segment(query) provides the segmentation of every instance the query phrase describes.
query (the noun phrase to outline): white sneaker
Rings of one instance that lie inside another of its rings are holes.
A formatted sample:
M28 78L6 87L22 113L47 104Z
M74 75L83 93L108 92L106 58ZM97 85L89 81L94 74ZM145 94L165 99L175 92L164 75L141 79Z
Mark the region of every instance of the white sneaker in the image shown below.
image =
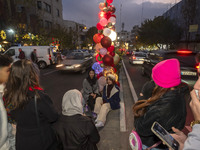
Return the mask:
M96 124L94 125L98 128L99 128L104 126L104 123L103 122L98 120Z

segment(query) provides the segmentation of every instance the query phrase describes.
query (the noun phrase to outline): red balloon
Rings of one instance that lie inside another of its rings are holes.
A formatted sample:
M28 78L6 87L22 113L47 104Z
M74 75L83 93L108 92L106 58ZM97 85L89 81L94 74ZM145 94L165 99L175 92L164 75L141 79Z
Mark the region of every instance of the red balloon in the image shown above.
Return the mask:
M102 30L103 28L103 26L99 23L98 22L96 26L98 30Z
M113 57L115 56L115 52L113 51L108 53Z
M103 57L103 62L105 66L113 66L114 64L113 57L111 55L107 54Z
M107 20L111 17L112 13L110 12L111 11L107 12L105 16Z
M102 38L104 37L102 34L98 33L94 35L93 38L94 42L96 43L100 43Z
M105 48L106 48L110 47L112 42L110 38L106 36L104 36L101 40L101 45Z
M114 1L112 0L107 0L107 3L110 4Z
M106 49L110 52L114 51L115 47L113 45L109 47Z

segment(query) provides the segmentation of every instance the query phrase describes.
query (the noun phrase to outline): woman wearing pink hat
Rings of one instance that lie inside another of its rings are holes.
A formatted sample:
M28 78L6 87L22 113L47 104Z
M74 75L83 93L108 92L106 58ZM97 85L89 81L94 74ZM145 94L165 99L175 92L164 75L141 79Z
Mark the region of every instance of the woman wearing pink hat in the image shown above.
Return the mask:
M141 139L143 144L143 149L147 148L160 141L154 134L151 130L152 124L156 121L162 125L168 132L172 132L171 128L174 126L180 130L184 128L186 117L186 105L184 96L189 87L185 84L182 84L181 81L180 62L176 59L169 59L163 61L159 63L153 68L152 73L152 77L156 85L154 89L151 97L147 100L141 100L137 102L133 107L133 109L135 120L134 122L135 128ZM167 147L161 144L157 147L152 150L167 149Z

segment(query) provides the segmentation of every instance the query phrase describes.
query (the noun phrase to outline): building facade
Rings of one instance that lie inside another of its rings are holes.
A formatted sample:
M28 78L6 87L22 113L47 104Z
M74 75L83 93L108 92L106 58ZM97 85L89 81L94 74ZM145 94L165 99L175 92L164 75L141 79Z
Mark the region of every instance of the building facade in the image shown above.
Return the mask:
M182 0L171 8L166 12L162 15L165 17L168 17L175 22L176 22L177 25L182 28L183 32L181 40L182 43L186 42L193 46L194 48L191 49L196 49L196 47L194 45L195 44L199 46L198 43L200 43L200 1L198 0L193 0L193 2L188 0Z
M75 48L76 47L78 49L79 49L83 46L80 45L82 45L84 40L86 39L85 37L86 33L85 28L86 26L83 24L78 23L73 21L67 20L63 20L64 28L66 28L69 33L70 31L73 35L73 40L72 40Z

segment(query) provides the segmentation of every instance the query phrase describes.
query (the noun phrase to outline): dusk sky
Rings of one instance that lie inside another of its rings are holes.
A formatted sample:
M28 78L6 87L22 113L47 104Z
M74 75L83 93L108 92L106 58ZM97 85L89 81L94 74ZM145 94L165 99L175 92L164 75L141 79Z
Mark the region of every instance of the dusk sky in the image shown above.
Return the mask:
M125 30L126 30L130 31L134 25L140 25L142 20L149 19L155 18L153 17L161 15L177 2L181 1L179 0L113 0L112 4L116 7L116 11L115 13L117 21L116 27L118 32L120 29L120 6L122 3L121 16L121 23L124 22L125 24ZM98 7L100 2L104 2L104 0L63 0L63 19L75 21L79 23L85 24L87 27L96 26L99 20L98 17L98 12L100 11ZM143 3L143 16L142 13L142 1Z

